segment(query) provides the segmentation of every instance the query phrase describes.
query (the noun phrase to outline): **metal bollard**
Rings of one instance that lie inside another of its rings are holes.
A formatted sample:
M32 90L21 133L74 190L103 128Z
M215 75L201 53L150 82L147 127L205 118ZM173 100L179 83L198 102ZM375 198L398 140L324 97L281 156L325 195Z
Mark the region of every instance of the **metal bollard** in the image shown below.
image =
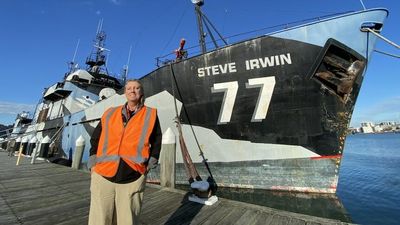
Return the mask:
M32 158L31 160L31 164L34 164L37 156L38 156L38 149L40 149L40 144L41 146L40 142L38 146L37 144L33 150L32 155L31 153Z
M50 143L51 140L49 136L47 136L41 141L39 151L39 156L45 158L49 157L48 156L49 147Z
M13 152L18 151L19 150L22 138L21 137L17 137L19 138L16 138L15 143L13 148Z
M34 164L36 160L37 156L39 156L39 153L40 155L42 148L43 150L43 146L47 146L47 149L50 141L50 139L47 135L46 137L40 141L39 145L36 145L36 146L33 150L31 164Z
M27 149L27 155L32 155L33 151L33 149L35 149L36 148L37 138L36 136L33 136L29 141Z
M27 153L28 142L30 138L30 134L29 136L24 136L21 141L22 153L24 155L28 154Z
M71 167L75 169L79 169L81 164L83 154L85 146L85 140L81 134L76 141L76 146L75 151L73 155L73 158Z

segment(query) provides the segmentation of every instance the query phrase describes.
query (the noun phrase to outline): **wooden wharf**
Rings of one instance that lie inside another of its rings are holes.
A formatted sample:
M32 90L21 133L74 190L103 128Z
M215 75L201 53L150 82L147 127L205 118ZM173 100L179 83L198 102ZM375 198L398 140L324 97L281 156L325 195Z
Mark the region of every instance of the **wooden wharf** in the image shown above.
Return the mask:
M16 166L17 157L8 157L6 151L0 150L0 225L24 224L45 225L74 225L87 224L90 200L90 173L39 160L34 164L30 164L30 158L21 157L20 165ZM214 225L232 224L241 225L318 225L349 224L339 221L295 213L220 198L218 202L211 206L204 205L188 201L189 192L148 184L146 188L141 217L141 221L143 225L152 224L191 224Z

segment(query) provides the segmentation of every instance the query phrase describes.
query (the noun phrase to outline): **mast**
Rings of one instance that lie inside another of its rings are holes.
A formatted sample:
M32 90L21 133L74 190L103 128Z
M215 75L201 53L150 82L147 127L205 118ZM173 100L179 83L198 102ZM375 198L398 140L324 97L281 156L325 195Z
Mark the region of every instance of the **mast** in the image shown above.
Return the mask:
M129 51L127 63L124 67L122 77L123 84L127 83L126 82L129 70L129 66L131 54L132 46L131 44Z
M75 71L78 66L78 65L75 61L76 56L80 42L80 40L79 38L74 52L74 54L72 60L69 64L69 71L65 76L65 77L69 74Z
M203 22L202 24L203 19L201 10L201 6L204 5L204 0L192 0L192 3L195 4L195 10L197 18L198 29L199 37L199 44L201 48L201 50L203 54L206 52L205 35L203 28Z
M106 35L104 31L102 31L102 20L100 20L97 31L96 36L94 48L92 52L88 58L86 59L86 63L88 66L87 70L94 73L100 73L101 71L101 66L105 65L106 63L106 56L105 51L109 51L111 50L105 48L105 45ZM106 71L107 73L107 68Z
M203 26L204 25L208 33L214 44L215 48L219 48L217 41L222 40L225 45L228 45L227 41L224 38L218 31L215 27L207 17L201 10L201 6L204 5L204 0L191 0L194 5L195 3L195 9L197 20L199 36L199 44L201 48L202 54L206 53L207 49L206 48L206 44L205 40L206 34L204 31ZM220 39L218 40L214 38L213 31L217 34Z

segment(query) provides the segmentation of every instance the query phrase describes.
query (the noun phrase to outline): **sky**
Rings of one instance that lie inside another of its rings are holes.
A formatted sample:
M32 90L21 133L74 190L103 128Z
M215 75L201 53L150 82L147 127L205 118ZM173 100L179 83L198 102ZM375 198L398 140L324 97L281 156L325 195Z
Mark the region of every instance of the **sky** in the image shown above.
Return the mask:
M120 75L124 64L129 66L129 78L139 78L156 68L156 57L168 54L178 47L180 38L185 38L187 47L196 46L198 42L196 19L193 5L190 0L33 0L0 0L0 80L0 124L12 125L17 114L23 111L29 111L33 113L44 89L63 79L64 74L68 71L68 62L72 61L76 50L75 62L82 68L93 47L93 43L99 22L103 21L103 30L107 33L106 46L109 50L107 65L109 71L116 76ZM249 0L244 1L232 0L205 1L203 11L222 35L226 37L253 30L342 12L363 10L363 6L359 0L324 1L318 0L307 0L303 1L293 0L283 1ZM399 83L400 59L374 53L363 82L350 125L357 128L361 122L400 121L400 100ZM382 35L400 45L400 0L364 0L363 3L367 9L380 7L389 9L389 15L383 28ZM400 50L379 40L376 49L400 56ZM128 58L130 47L132 49L129 63ZM227 38L229 43L236 40Z

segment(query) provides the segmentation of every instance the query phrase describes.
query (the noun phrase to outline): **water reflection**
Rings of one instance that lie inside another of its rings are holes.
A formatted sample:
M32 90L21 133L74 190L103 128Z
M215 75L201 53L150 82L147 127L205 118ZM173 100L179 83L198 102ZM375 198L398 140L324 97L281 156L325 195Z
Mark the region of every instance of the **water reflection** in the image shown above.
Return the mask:
M270 191L254 189L224 188L218 187L217 196L223 198L264 206L276 209L309 215L338 220L350 223L352 222L350 216L346 211L341 202L336 195L332 194L297 193L282 191ZM176 188L187 191L190 187L186 185L177 185Z

